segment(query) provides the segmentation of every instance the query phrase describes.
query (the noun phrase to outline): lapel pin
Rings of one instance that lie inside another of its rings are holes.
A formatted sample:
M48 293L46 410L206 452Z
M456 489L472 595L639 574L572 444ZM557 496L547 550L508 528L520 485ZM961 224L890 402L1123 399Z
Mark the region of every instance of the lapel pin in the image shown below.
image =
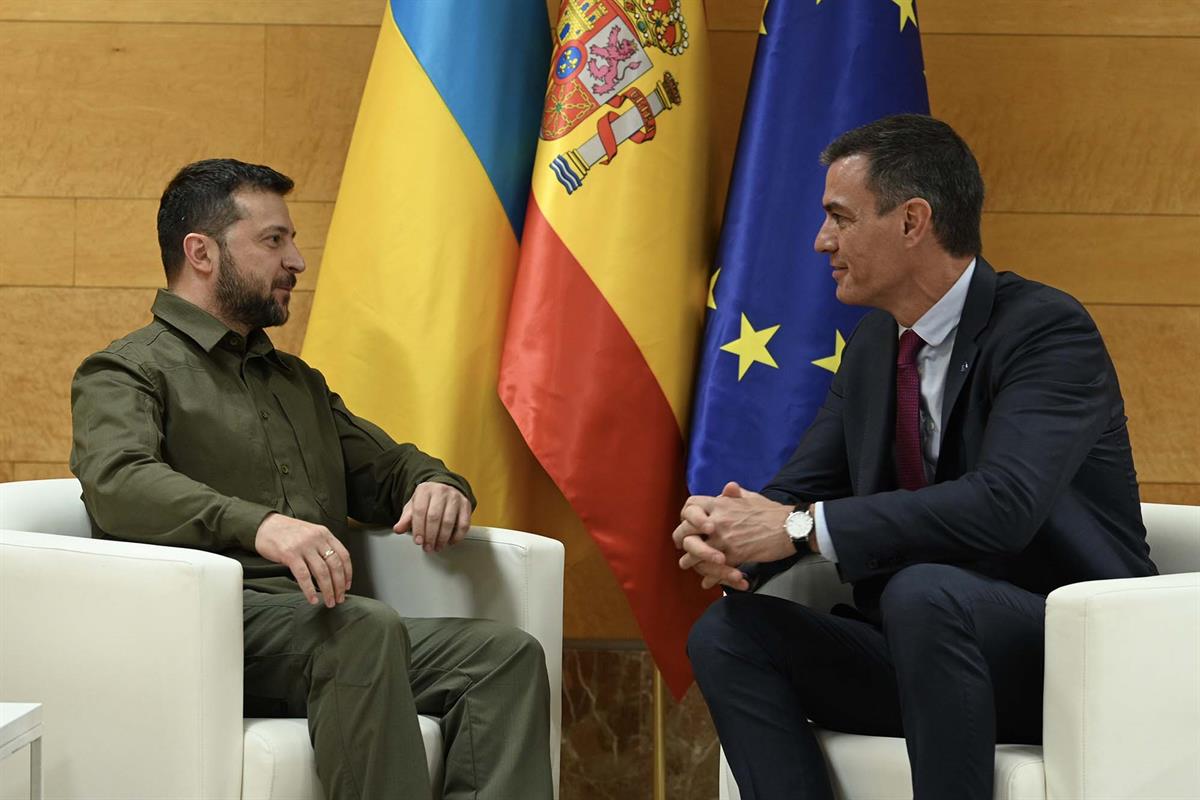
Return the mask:
M965 373L969 368L969 362L964 362L961 364L960 371L961 373Z

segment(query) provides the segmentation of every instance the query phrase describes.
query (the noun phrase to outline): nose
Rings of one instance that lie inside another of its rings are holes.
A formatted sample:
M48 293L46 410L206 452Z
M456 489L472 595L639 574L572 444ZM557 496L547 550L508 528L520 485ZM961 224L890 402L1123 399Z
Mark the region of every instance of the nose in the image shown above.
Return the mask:
M291 272L298 273L303 272L306 268L306 263L298 248L293 241L291 242L283 260L283 267Z
M832 222L827 215L817 232L813 245L816 252L821 253L833 253L836 249L836 241L831 229Z

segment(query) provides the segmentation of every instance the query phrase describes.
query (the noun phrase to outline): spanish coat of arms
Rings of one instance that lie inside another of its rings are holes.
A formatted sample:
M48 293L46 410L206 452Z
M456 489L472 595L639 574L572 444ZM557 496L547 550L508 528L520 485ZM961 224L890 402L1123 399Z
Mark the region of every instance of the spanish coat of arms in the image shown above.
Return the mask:
M650 49L672 56L681 55L688 46L688 31L679 7L681 0L563 0L556 32L557 46L554 56L540 132L543 141L557 140L577 128L604 106L610 107L596 121L596 134L579 146L556 157L549 166L569 194L580 188L585 176L594 166L611 162L623 142L643 143L655 137L657 116L682 102L678 84L671 72L664 72L653 90L646 94L631 85L653 68ZM618 114L618 110L628 103L630 107Z

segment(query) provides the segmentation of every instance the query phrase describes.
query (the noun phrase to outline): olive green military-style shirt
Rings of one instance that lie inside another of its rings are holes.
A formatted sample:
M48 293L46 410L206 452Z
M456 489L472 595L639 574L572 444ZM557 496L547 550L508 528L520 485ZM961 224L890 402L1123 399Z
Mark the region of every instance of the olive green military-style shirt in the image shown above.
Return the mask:
M269 513L276 512L328 527L339 538L344 537L348 519L391 526L419 482L434 481L454 486L475 503L468 482L410 444L397 444L383 430L351 413L319 372L295 356L276 350L261 329L243 337L203 310L168 291L159 291L152 307L154 321L83 360L72 383L73 437L71 468L83 486L83 498L97 537L198 548L231 556L242 562L246 578L289 574L287 568L258 556L254 546L258 526Z

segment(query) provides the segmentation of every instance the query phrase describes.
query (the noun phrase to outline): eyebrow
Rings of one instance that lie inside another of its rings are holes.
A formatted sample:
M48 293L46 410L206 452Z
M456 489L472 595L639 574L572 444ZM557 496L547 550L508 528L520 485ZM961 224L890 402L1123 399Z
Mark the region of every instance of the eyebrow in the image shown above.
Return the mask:
M260 236L272 233L290 234L294 239L298 235L297 231L282 225L270 225L260 231Z
M823 204L822 208L828 212L838 211L845 212L849 211L849 209L837 201L831 201Z

